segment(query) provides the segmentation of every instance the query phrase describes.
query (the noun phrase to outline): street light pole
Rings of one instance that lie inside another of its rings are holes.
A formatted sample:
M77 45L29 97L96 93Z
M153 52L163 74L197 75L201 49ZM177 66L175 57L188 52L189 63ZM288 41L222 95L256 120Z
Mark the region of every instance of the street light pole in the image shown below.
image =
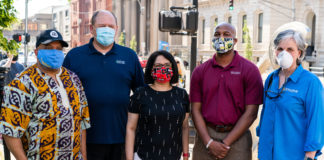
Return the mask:
M293 17L293 21L296 21L296 11L295 4L295 0L292 0L292 7Z
M25 34L24 34L26 38L26 36L28 31L28 0L25 0ZM28 53L27 49L28 45L26 41L26 39L25 37L24 46L24 66L27 67L27 59L28 55L27 51Z
M197 56L197 34L196 32L191 35L191 48L190 63L190 78L192 75L192 73L196 66ZM198 0L193 0L193 9L194 7L197 11L198 13Z

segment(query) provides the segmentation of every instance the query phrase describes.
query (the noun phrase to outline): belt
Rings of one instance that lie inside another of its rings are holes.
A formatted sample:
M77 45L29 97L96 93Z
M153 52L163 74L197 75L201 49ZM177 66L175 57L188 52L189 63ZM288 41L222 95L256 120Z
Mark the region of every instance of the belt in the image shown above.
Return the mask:
M229 132L235 127L232 125L216 125L209 122L206 122L206 125L211 128L215 130L217 132Z

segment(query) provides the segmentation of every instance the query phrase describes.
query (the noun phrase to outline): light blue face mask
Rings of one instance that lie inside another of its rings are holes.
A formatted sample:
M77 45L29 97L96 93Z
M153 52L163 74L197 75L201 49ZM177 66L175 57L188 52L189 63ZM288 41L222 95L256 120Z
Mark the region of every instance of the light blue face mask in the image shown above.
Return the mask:
M58 69L62 66L64 59L64 55L63 51L54 49L39 49L38 52L37 57L39 61L43 66L53 69Z
M114 41L115 34L115 30L109 27L101 27L96 29L96 34L97 34L96 38L99 43L104 46L107 46L113 43Z

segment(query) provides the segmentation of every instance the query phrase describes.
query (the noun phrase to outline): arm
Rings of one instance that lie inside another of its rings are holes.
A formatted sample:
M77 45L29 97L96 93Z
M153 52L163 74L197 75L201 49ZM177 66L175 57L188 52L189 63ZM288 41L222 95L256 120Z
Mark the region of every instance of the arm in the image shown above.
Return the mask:
M132 82L131 88L133 92L139 87L143 86L145 85L144 81L144 77L143 70L141 66L138 58L135 52L134 54L134 58L135 56L134 61L135 61L134 64L135 64L134 69L134 78Z
M128 112L128 119L126 129L126 135L125 146L126 156L126 160L133 160L134 158L134 150L135 136L135 132L137 127L138 117L139 119L139 114L132 113Z
M87 160L87 156L86 145L86 130L84 130L86 129L82 130L81 137L81 153L84 160Z
M192 104L192 115L193 121L197 130L198 134L202 140L205 146L208 142L211 138L207 130L206 124L203 118L201 111L201 103L195 102L193 103ZM217 158L224 158L226 155L229 149L229 147L219 142L213 141L208 148L211 154Z
M5 141L8 148L17 160L27 160L27 157L23 149L23 146L20 138L16 138L5 135L3 135L3 137Z
M323 116L324 112L324 90L322 85L318 78L316 78L311 81L308 86L308 90L306 94L305 104L304 105L306 109L306 117L307 123L306 140L304 146L305 156L311 158L318 156L318 152L320 152L324 144L324 120Z
M227 135L223 141L225 144L229 146L242 136L246 131L252 124L257 117L258 111L258 105L247 105L245 111L236 124L231 132Z
M182 139L183 153L189 153L189 128L188 121L189 113L186 113L185 119L184 119L182 127ZM183 157L183 160L188 160L188 157Z
M11 66L11 64L13 57L12 53L11 55L10 53L6 62L2 67L10 68Z

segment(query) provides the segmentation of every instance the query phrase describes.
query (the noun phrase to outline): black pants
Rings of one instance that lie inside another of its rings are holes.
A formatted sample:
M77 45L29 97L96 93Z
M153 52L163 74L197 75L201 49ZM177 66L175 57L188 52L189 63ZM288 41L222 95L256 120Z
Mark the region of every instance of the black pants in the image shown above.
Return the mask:
M121 160L125 159L124 153L125 155L124 149L125 145L123 144L87 144L87 156L88 160Z

